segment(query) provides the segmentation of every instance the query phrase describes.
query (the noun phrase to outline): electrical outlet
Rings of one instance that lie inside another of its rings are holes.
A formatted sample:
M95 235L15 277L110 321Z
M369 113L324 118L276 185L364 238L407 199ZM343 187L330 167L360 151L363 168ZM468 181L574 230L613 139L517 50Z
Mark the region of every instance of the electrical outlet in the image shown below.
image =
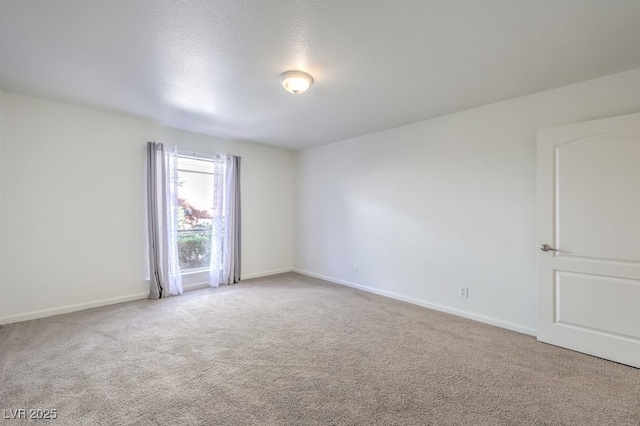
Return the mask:
M459 287L459 297L462 298L468 298L468 287L461 287L463 286Z
M358 274L359 272L359 267L356 265L354 265L353 270L354 274Z
M304 257L305 263L306 264L308 264L308 259L309 261L308 256L306 256Z

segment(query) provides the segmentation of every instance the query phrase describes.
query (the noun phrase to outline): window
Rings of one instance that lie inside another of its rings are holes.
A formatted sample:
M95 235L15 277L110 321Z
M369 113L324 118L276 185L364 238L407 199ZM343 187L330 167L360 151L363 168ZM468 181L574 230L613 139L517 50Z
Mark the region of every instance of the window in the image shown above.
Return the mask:
M179 156L177 169L178 183L178 214L177 243L180 271L195 271L208 269L210 264L212 227L214 220L219 219L214 216L221 210L215 208L217 202L220 195L224 173L224 161L203 159L183 156Z

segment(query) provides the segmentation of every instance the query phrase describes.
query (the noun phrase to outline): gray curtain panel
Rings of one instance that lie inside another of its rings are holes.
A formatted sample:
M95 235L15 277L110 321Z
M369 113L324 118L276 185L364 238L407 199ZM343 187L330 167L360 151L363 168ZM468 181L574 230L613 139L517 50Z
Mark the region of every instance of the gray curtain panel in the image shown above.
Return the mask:
M147 214L149 246L150 278L150 290L149 299L158 299L167 297L168 293L168 288L162 284L167 282L166 278L163 276L165 271L161 268L163 255L161 239L163 224L162 200L165 191L164 184L166 180L164 177L166 172L162 159L164 158L164 147L162 143L147 142Z
M150 299L159 299L167 297L171 294L181 294L183 291L177 255L177 179L175 147L167 150L162 143L147 142L147 209L150 273Z
M241 225L240 180L241 158L236 156L230 156L227 163L227 173L230 178L230 187L228 192L229 196L229 215L230 219L229 246L229 253L230 259L228 264L229 268L228 283L240 282L241 260L240 256L241 250Z

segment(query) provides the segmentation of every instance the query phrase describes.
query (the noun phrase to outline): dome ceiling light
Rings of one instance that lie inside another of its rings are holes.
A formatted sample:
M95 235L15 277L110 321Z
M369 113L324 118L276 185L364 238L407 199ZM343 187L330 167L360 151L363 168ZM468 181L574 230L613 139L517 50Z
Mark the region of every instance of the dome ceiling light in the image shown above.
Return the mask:
M297 95L305 92L314 81L311 75L301 71L292 71L287 71L280 74L278 79L284 88L286 90L290 93Z

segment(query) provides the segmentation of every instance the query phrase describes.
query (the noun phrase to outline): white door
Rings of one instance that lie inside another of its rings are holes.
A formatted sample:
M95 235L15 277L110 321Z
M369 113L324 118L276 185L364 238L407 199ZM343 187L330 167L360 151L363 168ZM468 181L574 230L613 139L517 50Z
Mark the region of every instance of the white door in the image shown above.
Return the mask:
M540 130L538 134L537 186L538 296L538 340L640 368L640 113L623 116Z

